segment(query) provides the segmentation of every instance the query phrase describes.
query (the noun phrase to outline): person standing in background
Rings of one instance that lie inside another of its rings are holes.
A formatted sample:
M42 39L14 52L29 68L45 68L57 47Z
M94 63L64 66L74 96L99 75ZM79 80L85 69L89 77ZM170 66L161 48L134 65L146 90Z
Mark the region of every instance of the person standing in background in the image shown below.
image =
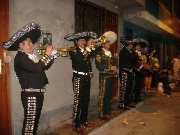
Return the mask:
M160 65L158 57L158 55L156 52L151 59L152 63L152 81L151 86L152 88L156 88L159 81L159 73Z
M178 80L180 80L179 78L180 74L179 76L180 72L179 74L180 70L180 54L179 54L174 58L173 59L171 62L172 64L173 75L176 86L178 84Z
M155 50L151 51L151 52L146 54L145 57L147 58L143 58L144 64L144 73L145 79L144 80L145 84L144 88L145 92L146 93L150 92L152 79L152 60L151 59L155 52L153 51Z

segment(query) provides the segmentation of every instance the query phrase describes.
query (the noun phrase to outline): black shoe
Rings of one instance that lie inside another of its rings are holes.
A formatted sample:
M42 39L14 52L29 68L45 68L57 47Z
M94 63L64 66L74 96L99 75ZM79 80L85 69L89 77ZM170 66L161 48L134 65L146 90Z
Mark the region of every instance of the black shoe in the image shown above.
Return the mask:
M118 107L119 110L131 110L129 108L125 107Z
M126 107L132 108L136 108L136 106L134 105L129 105Z
M133 102L137 103L143 101L142 99L137 99Z
M85 132L85 130L80 127L74 129L77 133L84 134Z
M87 121L84 123L83 124L84 126L89 127L93 127L95 125Z
M143 99L138 99L139 102L143 101Z
M109 118L105 116L101 116L103 117L98 117L102 120L106 120L104 121L109 120Z
M113 112L109 112L111 113L107 113L111 116L115 116L117 114Z

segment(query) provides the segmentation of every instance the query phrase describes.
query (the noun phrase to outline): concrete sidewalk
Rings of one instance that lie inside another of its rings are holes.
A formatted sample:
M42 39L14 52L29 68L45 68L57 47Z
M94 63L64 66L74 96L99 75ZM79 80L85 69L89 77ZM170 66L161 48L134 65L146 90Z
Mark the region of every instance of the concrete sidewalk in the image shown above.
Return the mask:
M145 101L140 103L135 110L131 111L133 113L129 113L128 116L121 117L115 122L107 126L99 133L97 132L93 135L97 134L106 135L180 135L180 90L178 87L177 91L175 91L171 92L171 96L169 97L161 94L156 91L155 90L155 95L151 93L149 93L149 97L145 99ZM122 120L123 120L125 119L128 124L124 124Z
M98 111L99 110L95 109L90 112L88 116L91 123L95 124L95 127L88 128L86 127L82 127L86 130L86 134L97 134L104 130L107 126L117 122L118 121L124 117L128 116L131 112L132 113L135 108L127 111L119 111L117 108L118 104L118 100L113 100L115 101L112 101L111 107L113 111L113 112L117 113L117 115L113 117L112 116L108 116L109 120L105 121L102 120L98 118ZM65 121L61 123L60 124L53 127L47 129L37 133L39 134L37 135L75 135L79 134L72 130L72 128L71 124L72 120L71 119L66 121ZM145 95L144 98L147 98L151 95ZM142 105L142 101L141 103L137 104L137 106L141 106ZM153 93L152 91L151 96Z
M132 116L136 117L136 114L138 114L139 119L135 119L136 123L139 127L139 121L142 121L141 125L142 124L146 124L141 120L140 116L146 117L146 114L153 114L157 113L157 109L155 106L155 108L148 104L154 103L153 99L157 100L157 105L160 99L160 101L162 101L166 102L173 103L173 97L178 97L180 102L180 93L179 91L175 92L173 92L172 97L166 97L159 94L157 90L151 90L151 92L147 94L142 92L144 100L136 105L136 106L137 107L127 111L121 111L117 110L118 101L116 99L112 104L112 108L115 113L117 113L117 115L113 117L109 116L108 115L109 119L108 121L104 121L98 118L98 114L96 109L90 112L89 114L89 118L91 123L95 124L95 127L90 128L84 127L82 127L86 130L86 134L93 135L101 134L104 135L120 135L118 134L125 135L141 135L139 134L133 133L134 129L128 129L129 123L128 124L123 121L126 119L129 121L134 121L131 117ZM72 130L71 121L72 120L69 120L62 123L61 123L55 127L39 132L38 135L75 135L79 134ZM128 132L128 130L132 132L131 134L125 133L124 131ZM160 134L156 134L152 133L148 135L162 135ZM120 131L124 128L119 128L122 126L126 129L122 131ZM167 134L162 134L163 135L169 135ZM179 105L179 110L180 108L180 103ZM177 135L179 134L175 134L173 135ZM179 98L178 96L179 93ZM150 116L149 117L151 120ZM141 134L144 135L146 134Z

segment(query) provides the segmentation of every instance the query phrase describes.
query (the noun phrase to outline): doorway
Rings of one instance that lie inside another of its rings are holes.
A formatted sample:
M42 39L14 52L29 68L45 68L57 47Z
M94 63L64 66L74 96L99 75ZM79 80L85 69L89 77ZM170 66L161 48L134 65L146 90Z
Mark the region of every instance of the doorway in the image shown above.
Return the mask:
M2 48L1 44L0 47L0 83L0 106L1 110L0 111L0 134L5 135L12 135L11 121L10 106L10 94L9 71L9 64L4 62L4 56L5 52L7 55L8 53L9 52ZM0 19L1 17L0 26L0 44L4 41L8 40L9 22L9 0L1 0L0 3Z

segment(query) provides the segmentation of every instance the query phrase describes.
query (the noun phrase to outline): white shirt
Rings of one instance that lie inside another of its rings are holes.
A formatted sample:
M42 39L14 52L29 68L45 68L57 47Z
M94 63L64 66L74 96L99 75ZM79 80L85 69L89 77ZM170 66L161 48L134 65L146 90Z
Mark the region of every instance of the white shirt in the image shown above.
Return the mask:
M105 55L109 56L111 59L112 55L111 52L103 48L101 48L105 51Z
M30 59L34 61L34 63L37 63L39 61L35 54L27 54Z

